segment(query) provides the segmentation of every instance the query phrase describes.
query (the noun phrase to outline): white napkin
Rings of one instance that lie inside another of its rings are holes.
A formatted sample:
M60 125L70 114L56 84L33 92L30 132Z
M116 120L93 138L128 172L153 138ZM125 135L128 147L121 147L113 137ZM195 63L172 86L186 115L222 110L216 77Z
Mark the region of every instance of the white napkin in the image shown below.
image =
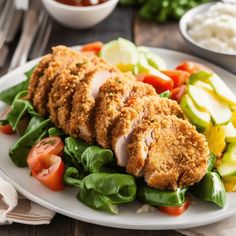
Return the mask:
M38 205L25 198L17 192L13 186L4 180L0 176L0 224L10 224L14 222L25 224L37 225L44 224L49 224L51 220L56 213L52 211Z
M178 232L183 234L187 236L231 236L236 235L236 215L233 216L223 221L222 221L208 225L205 226L188 229L181 230L177 230Z

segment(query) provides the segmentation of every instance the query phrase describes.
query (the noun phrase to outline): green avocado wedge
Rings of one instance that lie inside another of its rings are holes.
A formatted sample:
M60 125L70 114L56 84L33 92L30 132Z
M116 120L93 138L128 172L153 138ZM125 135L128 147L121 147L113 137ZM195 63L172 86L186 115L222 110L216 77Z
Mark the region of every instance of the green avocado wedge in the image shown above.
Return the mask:
M188 93L189 95L192 99L197 107L201 110L209 113L211 116L212 121L214 125L223 125L227 124L230 120L232 116L232 112L228 106L228 104L219 99L217 95L215 93L208 90L202 87L195 86L191 85L188 85Z
M181 100L181 107L188 118L191 122L191 123L195 125L198 129L203 130L209 126L211 122L211 119L209 113L202 111L195 105L191 98L188 94L185 94L183 98Z
M221 99L227 103L231 106L235 107L236 105L236 98L234 94L233 93L223 81L218 75L214 74L213 75L209 77L209 81L212 86L213 87L215 92L219 97Z

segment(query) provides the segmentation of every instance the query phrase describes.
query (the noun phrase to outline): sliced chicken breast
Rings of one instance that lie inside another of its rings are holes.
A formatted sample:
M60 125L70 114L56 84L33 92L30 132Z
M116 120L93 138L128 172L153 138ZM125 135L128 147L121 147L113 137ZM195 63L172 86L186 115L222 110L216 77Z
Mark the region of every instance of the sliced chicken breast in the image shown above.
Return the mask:
M40 62L38 64L33 71L33 72L29 81L28 92L27 100L32 100L33 97L39 82L42 76L43 78L44 74L44 71L47 69L52 58L52 56L53 55L49 54L45 56L44 56Z
M112 66L106 62L102 58L94 57L92 61L93 69L87 73L84 77L78 84L75 91L73 98L72 106L72 110L70 120L68 131L70 135L84 139L86 142L91 143L94 141L95 134L94 127L94 123L95 101L98 95L100 87L110 78L112 78L114 73L118 73L118 71Z
M153 137L152 143L149 151L144 170L144 174L145 180L149 186L161 189L169 189L174 190L178 187L182 187L189 186L201 180L206 171L209 154L208 146L205 137L201 134L197 132L195 127L186 120L179 119L175 116L163 116L157 116L154 122Z
M101 87L96 101L95 124L95 128L96 138L99 145L105 148L109 148L111 146L110 133L112 129L114 123L120 113L120 110L124 105L126 101L129 97L131 93L135 79L131 74L119 74L117 73L115 77L110 79L105 83Z
M79 63L84 63L84 61L88 60L87 57L83 56L75 51L63 46L58 46L53 48L52 56L50 61L47 67L44 71L43 76L41 76L39 81L36 87L34 95L32 99L33 104L36 109L40 114L45 115L48 113L47 110L48 96L50 92L53 83L56 77L60 74L62 70L68 67L71 63L75 63L76 61Z
M136 78L132 74L128 73L126 74L122 74L118 75L113 79L108 80L100 89L98 98L97 99L95 119L96 120L95 124L95 128L97 141L102 147L107 148L111 148L111 132L117 119L118 118L122 108L126 103L130 96L136 96L140 97L152 95L157 95L154 88L147 84L140 82L136 82Z
M149 149L152 143L153 139L153 133L154 127L153 123L148 120L144 120L146 121L142 123L137 126L134 130L131 139L130 143L128 145L128 157L126 167L126 171L130 174L134 175L135 176L143 176L144 172L143 170L148 155Z
M127 103L125 107L121 111L121 113L117 120L116 124L113 129L112 136L112 147L116 155L117 159L117 164L121 166L126 166L127 161L128 157L128 144L130 143L133 131L143 119L150 119L150 120L158 114L172 115L171 114L178 116L176 117L184 118L184 115L179 105L174 101L169 99L161 98L157 96L149 96L141 98L136 96L130 98Z

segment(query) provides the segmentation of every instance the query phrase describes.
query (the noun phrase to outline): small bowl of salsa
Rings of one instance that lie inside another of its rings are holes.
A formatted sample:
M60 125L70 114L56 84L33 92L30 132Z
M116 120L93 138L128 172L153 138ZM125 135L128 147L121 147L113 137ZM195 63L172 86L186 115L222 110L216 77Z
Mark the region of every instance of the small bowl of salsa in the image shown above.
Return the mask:
M87 28L92 27L100 22L110 15L116 6L119 0L42 0L44 6L51 16L57 21L63 25L70 28L79 29Z

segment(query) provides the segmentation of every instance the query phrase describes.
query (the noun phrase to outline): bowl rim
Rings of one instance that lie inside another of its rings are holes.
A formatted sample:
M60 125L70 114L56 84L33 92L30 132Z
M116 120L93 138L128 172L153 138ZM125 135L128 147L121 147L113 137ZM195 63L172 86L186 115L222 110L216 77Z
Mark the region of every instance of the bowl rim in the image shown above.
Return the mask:
M79 6L73 6L65 4L58 2L55 0L42 0L45 4L49 4L53 7L55 7L66 10L81 11L89 11L94 10L101 9L111 6L109 5L114 5L118 3L119 0L109 0L103 3L91 6L85 6L87 7Z
M204 3L197 6L187 11L181 18L179 22L179 30L182 37L190 43L202 50L204 50L208 53L210 53L217 56L218 55L231 57L235 58L236 57L236 53L234 54L231 53L231 54L214 51L206 48L202 46L193 40L193 39L189 34L187 28L190 21L189 19L193 19L194 15L195 16L200 13L195 13L199 10L203 8L204 8L208 9L209 7L214 5L218 3L216 2L212 2L208 3Z

